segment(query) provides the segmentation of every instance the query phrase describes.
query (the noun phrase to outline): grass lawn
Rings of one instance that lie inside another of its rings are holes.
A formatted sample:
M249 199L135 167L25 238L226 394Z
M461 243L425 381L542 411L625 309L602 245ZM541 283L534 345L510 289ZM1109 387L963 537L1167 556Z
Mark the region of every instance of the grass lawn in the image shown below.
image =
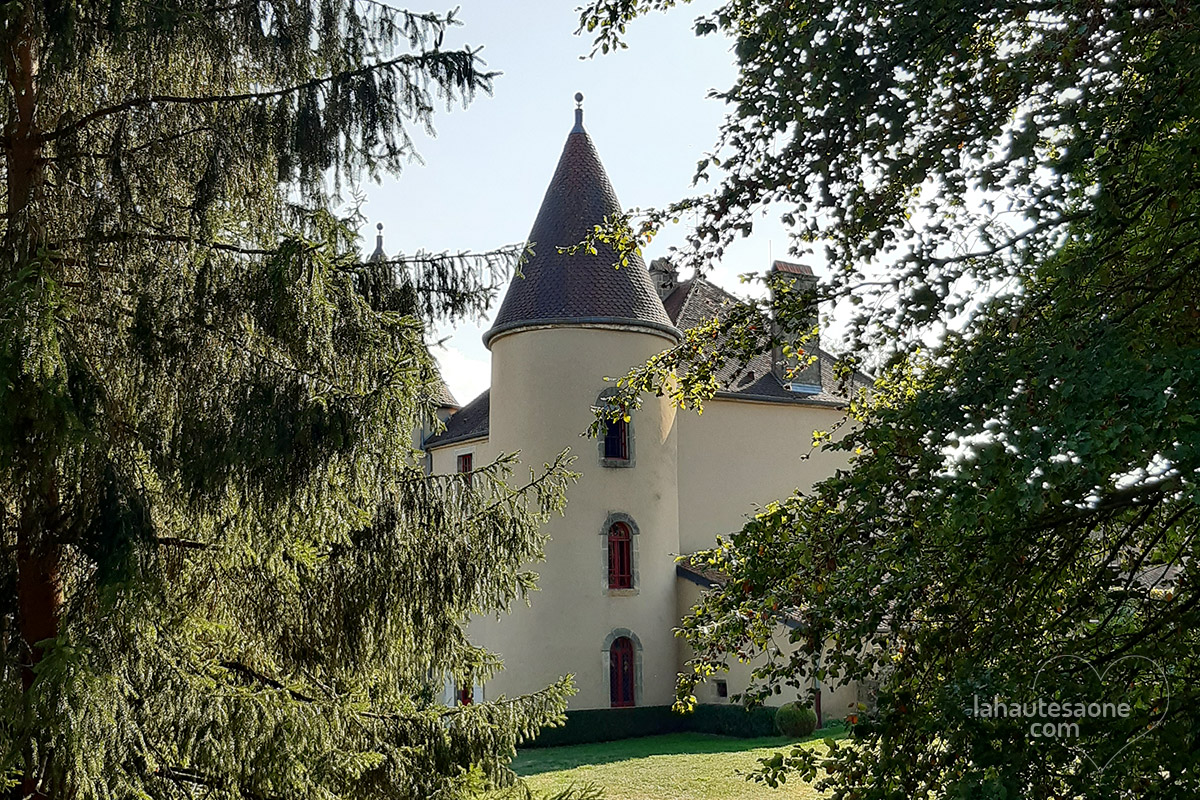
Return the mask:
M793 741L783 738L738 739L695 733L683 733L613 742L522 751L512 766L536 795L590 783L600 787L608 800L778 800L812 799L820 796L800 779L775 789L747 780L744 774L757 768L757 759L789 748ZM821 740L826 733L818 732L804 746L823 747Z

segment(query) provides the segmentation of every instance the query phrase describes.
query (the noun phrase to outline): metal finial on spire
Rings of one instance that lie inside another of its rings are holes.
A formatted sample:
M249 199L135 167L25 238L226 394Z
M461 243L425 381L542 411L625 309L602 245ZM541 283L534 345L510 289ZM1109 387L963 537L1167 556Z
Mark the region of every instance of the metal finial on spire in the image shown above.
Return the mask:
M376 226L377 230L377 241L374 253L370 256L369 261L374 261L385 260L386 258L383 245L383 223L379 222Z
M575 111L575 126L570 133L584 133L583 122L583 116L582 103L585 96L580 92L575 93L575 100L577 104Z

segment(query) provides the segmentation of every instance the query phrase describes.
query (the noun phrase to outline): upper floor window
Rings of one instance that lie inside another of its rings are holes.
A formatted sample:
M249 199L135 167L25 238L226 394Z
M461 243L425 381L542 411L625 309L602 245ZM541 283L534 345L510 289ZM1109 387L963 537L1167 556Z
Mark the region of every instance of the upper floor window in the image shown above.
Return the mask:
M633 427L630 417L626 415L613 420L609 419L603 420L599 454L601 465L607 467L633 467ZM597 408L609 412L613 411L614 407L610 397L616 390L608 390L598 398Z
M632 553L632 538L630 526L623 522L615 522L608 530L608 583L609 589L633 589Z
M614 421L607 421L605 425L604 448L604 458L614 460L628 460L628 423L622 419Z
M473 469L473 453L462 453L457 456L457 472L461 474L466 474L466 482L468 487L471 486L472 480L471 473Z

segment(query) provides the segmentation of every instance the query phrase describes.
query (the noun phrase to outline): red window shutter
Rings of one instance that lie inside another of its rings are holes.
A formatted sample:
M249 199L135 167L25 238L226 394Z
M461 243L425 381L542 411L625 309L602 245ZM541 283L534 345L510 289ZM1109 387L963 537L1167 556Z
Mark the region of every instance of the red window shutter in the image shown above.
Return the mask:
M631 534L629 526L624 523L619 522L613 524L609 529L608 540L609 589L633 589Z
M473 687L469 685L465 686L460 686L458 690L458 705L471 705L473 702Z
M620 637L613 642L610 649L610 697L612 707L630 707L635 705L635 699L634 650L632 641L626 637Z

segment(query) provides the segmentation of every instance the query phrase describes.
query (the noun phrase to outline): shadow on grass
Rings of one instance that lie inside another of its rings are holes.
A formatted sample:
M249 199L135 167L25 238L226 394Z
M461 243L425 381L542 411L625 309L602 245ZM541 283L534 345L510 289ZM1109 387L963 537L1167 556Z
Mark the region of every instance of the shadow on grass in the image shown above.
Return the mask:
M586 765L599 765L660 755L670 755L741 752L762 748L784 748L795 744L844 735L844 728L825 728L802 739L779 737L744 739L697 733L681 733L621 740L608 742L524 750L519 753L511 767L521 777L571 769Z

